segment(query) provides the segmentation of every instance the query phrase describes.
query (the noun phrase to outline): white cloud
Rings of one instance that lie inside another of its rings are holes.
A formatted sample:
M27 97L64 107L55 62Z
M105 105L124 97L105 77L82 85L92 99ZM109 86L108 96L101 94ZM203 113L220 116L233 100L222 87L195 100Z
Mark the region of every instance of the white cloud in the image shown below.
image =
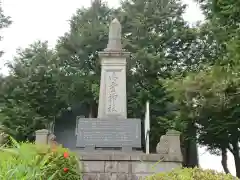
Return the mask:
M20 47L24 48L36 40L45 40L49 41L50 45L54 45L58 37L62 35L67 31L69 27L67 22L75 12L77 8L84 6L89 6L91 1L89 0L82 1L80 0L2 0L2 4L4 9L5 14L12 17L13 23L9 28L3 31L4 40L0 45L0 49L4 49L5 53L0 62L0 69L2 66L2 72L7 74L7 69L3 68L5 62L13 57L17 48ZM199 155L200 163L203 168L209 168L218 170L222 172L221 161L220 157L213 156L208 153L202 153L205 151L204 148L199 148ZM194 22L197 20L203 20L203 16L200 11L196 4L189 0L183 0L184 3L188 4L188 8L184 16L184 18L190 22ZM229 167L233 173L234 171L234 165L232 156L230 156L229 161ZM119 4L119 0L109 0L108 3L111 6L116 6Z

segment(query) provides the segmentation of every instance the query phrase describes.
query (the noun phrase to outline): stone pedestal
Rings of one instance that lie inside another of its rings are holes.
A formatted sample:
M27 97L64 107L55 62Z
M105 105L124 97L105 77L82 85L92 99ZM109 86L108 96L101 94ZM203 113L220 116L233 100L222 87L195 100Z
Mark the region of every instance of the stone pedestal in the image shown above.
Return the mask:
M181 159L183 158L182 156L180 138L180 132L173 130L168 130L166 134L160 137L160 141L157 146L156 151L157 153L162 154L166 154L170 156L174 156L179 158L177 159Z
M35 143L38 144L42 144L47 145L48 143L48 139L49 131L46 129L40 129L42 130L38 130L34 133L36 133Z
M145 177L153 175L155 173L165 172L170 171L176 168L181 168L182 160L177 157L173 156L169 156L164 154L148 154L148 155L141 153L130 153L102 152L101 151L92 153L85 152L76 152L79 153L81 170L83 175L83 180L88 180L92 179L97 180L135 180L144 179Z
M79 154L82 174L83 174L83 180L88 180L92 179L97 180L135 180L144 179L154 174L164 172L168 172L178 168L182 168L182 155L180 147L180 132L173 130L169 130L166 134L161 137L157 147L157 154L146 154L139 152L123 153L125 152L109 152L105 151L85 152L78 151L77 154Z

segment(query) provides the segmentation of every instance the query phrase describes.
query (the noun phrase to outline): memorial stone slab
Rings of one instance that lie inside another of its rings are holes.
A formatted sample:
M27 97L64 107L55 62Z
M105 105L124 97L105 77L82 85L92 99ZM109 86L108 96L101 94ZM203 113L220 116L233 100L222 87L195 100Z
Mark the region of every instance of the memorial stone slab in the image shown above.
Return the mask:
M130 151L134 148L141 148L141 119L111 119L105 118L107 119L89 118L78 118L77 137L77 141L76 146L79 148L88 148L90 147L94 149L97 148L120 148L124 151Z

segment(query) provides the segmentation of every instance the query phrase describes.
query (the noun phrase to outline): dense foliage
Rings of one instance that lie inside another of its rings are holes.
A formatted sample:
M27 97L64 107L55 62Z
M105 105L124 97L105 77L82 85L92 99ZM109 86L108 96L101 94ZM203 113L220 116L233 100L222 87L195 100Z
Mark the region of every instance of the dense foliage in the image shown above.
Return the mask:
M169 107L171 103L172 99L166 95L165 89L159 79L162 79L171 77L175 74L180 73L185 70L179 67L190 67L191 59L194 59L190 46L194 43L196 33L188 27L187 23L183 20L182 15L185 9L185 5L182 5L180 1L170 1L172 2L153 0L149 1L143 0L134 0L132 1L124 1L121 8L120 19L122 23L125 42L124 40L125 49L132 53L131 59L129 61L129 69L134 69L134 72L129 71L130 73L128 79L128 112L130 117L144 117L145 103L148 99L150 101L151 121L151 149L154 150L159 138L159 134L163 134L166 130L172 126L171 115ZM182 66L177 65L181 62ZM189 57L185 55L189 53Z
M2 90L0 97L4 103L4 105L1 110L2 118L0 123L9 129L8 133L13 136L18 140L22 140L31 139L36 128L48 128L50 122L54 122L55 118L58 117L67 105L60 94L61 90L61 85L59 77L60 73L57 64L57 59L53 51L48 49L47 43L43 42L36 42L28 48L19 51L12 64L9 65L11 74L4 79Z
M29 143L18 143L12 139L11 147L0 147L0 153L1 157L0 166L0 178L3 180L15 179L36 180L81 180L80 168L78 164L78 161L74 154L70 152L66 149L60 147L56 147L53 149L49 147L45 146L39 146Z
M229 174L225 175L227 174L218 173L211 170L204 170L196 168L193 169L189 168L185 168L183 169L177 169L167 173L160 173L147 178L149 180L170 180L168 179L175 180L236 180L238 179L234 177Z
M59 68L61 68L62 76L58 78L60 78L61 84L64 88L65 99L69 104L69 106L73 108L77 104L83 104L88 108L87 113L90 117L96 117L97 113L98 93L100 77L100 62L98 58L98 52L102 50L106 47L108 36L108 25L111 20L113 16L115 10L111 9L105 4L98 0L92 2L92 6L86 9L84 8L78 9L76 13L73 16L70 21L70 31L63 36L59 38L56 47L59 65Z
M239 145L240 137L239 124L240 126L239 113L239 85L239 70L240 66L239 61L239 42L240 38L239 19L238 21L240 9L239 10L238 1L232 1L216 0L212 1L208 0L201 0L200 4L206 15L209 34L211 35L216 50L222 50L215 57L215 62L206 64L205 68L198 72L192 73L188 73L186 77L176 77L166 82L166 85L169 91L175 99L175 103L178 107L176 114L176 119L181 119L182 125L187 124L190 120L194 125L198 133L197 141L201 144L207 146L212 153L222 155L222 164L225 172L229 173L227 165L227 151L229 151L233 154L236 168L236 175L240 178L240 149Z

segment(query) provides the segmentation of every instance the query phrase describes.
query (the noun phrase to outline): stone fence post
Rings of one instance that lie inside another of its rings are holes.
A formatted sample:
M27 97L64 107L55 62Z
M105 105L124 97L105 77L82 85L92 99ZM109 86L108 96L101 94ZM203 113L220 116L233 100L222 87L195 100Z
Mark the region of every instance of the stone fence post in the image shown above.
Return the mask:
M181 146L180 137L181 133L175 130L168 130L166 134L160 137L160 141L157 145L156 151L160 154L165 154L175 158L175 159L179 161L183 161L182 151L181 150Z
M40 129L42 130L38 130L34 133L36 133L36 137L35 142L37 144L45 144L43 145L48 144L48 140L49 132L47 129Z

